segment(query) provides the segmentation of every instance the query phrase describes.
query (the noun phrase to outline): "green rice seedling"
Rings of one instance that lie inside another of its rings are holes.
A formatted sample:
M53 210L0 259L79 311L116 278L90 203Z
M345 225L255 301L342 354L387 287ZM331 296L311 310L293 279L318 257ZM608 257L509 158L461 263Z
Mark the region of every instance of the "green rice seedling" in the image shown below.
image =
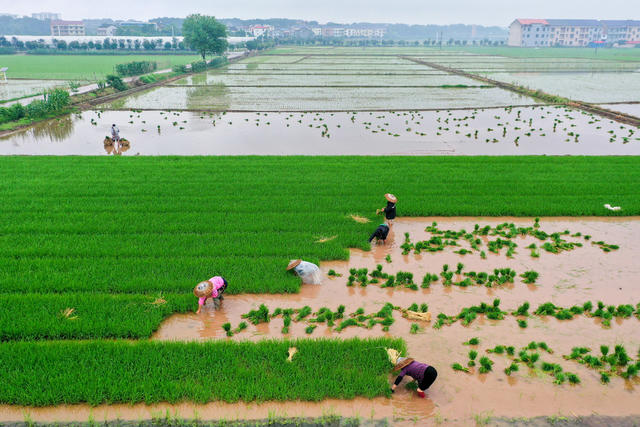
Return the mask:
M308 325L305 330L306 334L312 334L315 329L318 326L316 325Z
M550 354L553 354L553 350L550 349L546 343L547 342L538 342L537 345L538 348L543 350Z
M572 384L580 384L580 377L575 374L571 372L567 372L566 374L568 382Z
M480 341L480 339L476 337L474 337L470 339L466 342L462 344L464 345L468 345L475 346L479 345Z
M524 302L522 305L517 308L518 309L511 313L516 316L529 316L528 309L529 311L530 306L529 302Z
M519 366L516 362L512 362L504 371L506 375L510 376L513 372L515 372L519 371Z
M488 353L503 354L504 354L505 350L505 347L501 345L497 345L492 349L487 350Z
M560 385L564 383L566 381L566 377L565 373L561 372L556 372L554 376L555 376L554 384Z
M461 371L469 373L469 369L465 367L458 363L453 363L452 365L452 369L455 371Z
M636 377L638 374L639 369L637 365L629 365L626 371L624 371L621 375L622 377L626 379L630 379Z
M327 274L332 277L340 277L343 275L338 273L335 270L331 269L330 269Z
M608 355L609 351L609 347L605 345L601 345L600 347L601 353L604 359Z
M343 321L337 326L335 330L338 332L340 332L344 329L351 326L360 326L356 319L350 318Z
M244 330L248 327L247 323L243 321L244 322L240 322L238 326L234 331L234 333L238 333Z
M385 259L387 263L391 263L392 261L392 259L390 255L387 255L385 258Z
M606 372L602 371L604 372L600 372L600 380L603 384L607 384L610 383L610 375Z
M410 333L412 334L416 334L420 332L421 330L421 329L420 325L416 323L412 323L410 327Z
M417 303L413 303L412 305L407 308L409 309L407 310L416 312L420 309L419 308Z
M536 282L537 278L539 277L539 273L535 272L537 271L527 271L519 276L523 278L524 283L528 284L532 284Z
M555 317L560 320L568 320L573 318L573 314L570 310L566 309L561 309L556 312Z
M296 323L302 320L312 314L312 310L310 306L305 306L299 310L297 315L295 319Z
M477 357L478 353L476 350L470 350L468 354L469 358L468 366L471 367L475 366L476 362L475 361Z
M482 373L487 373L491 371L492 371L492 367L494 363L494 362L489 359L488 357L484 356L482 357L481 357L479 361L481 366L480 367L479 371L482 375Z
M462 272L464 268L464 264L460 263L457 264L456 274L462 274Z
M486 259L486 253L483 251L480 252L480 256L482 259Z
M538 308L535 312L536 315L555 315L557 308L553 303L548 302L541 305Z
M424 303L423 302L420 306L420 312L425 313L429 312L428 311L428 304Z
M248 319L252 324L256 325L262 323L268 323L270 320L269 311L267 307L263 304L261 304L258 310L252 310L248 313L242 315L242 318Z
M231 325L230 323L226 323L222 325L222 328L225 330L227 337L231 337L233 336L233 332L231 329Z

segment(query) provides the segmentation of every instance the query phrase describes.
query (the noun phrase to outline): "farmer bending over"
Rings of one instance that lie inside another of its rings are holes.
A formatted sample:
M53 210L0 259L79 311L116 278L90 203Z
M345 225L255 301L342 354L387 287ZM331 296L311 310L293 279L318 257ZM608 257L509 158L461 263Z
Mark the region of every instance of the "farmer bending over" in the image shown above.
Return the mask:
M223 295L229 283L222 277L218 276L215 276L208 280L200 283L194 288L194 295L198 297L199 301L198 300L199 307L196 314L200 313L203 305L205 305L208 298L212 298L214 302L214 306L216 305L216 301L220 302L224 299Z
M319 267L315 264L298 259L296 260L292 260L287 267L287 271L293 270L295 274L299 276L304 284L321 284L321 276Z
M388 235L390 229L388 225L384 223L378 226L378 227L370 237L368 242L372 242L375 237L376 241L382 240L384 245L385 242L386 244L386 239Z
M393 194L387 193L385 196L387 203L386 207L376 210L376 214L384 213L388 223L392 226L392 222L396 217L396 208L397 198Z
M408 375L418 382L418 386L417 393L419 397L424 398L425 396L425 392L434 382L437 376L437 371L433 367L423 363L418 362L411 358L399 357L393 371L401 371L391 388L392 394L401 382L406 374Z

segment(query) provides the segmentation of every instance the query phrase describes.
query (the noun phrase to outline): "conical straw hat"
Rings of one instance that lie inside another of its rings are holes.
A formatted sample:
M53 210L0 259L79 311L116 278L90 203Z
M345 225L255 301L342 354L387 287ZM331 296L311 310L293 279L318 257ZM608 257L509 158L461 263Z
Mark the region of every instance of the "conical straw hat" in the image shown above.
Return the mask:
M412 358L399 357L395 366L394 367L394 371L400 370L414 362L415 360Z
M386 200L392 203L397 203L397 199L396 196L390 193L386 193L385 196Z
M211 282L207 281L203 282L198 283L194 289L194 295L200 298L203 298L212 295L213 286L212 286Z
M286 269L288 271L298 266L302 261L301 259L296 259L298 260L292 260L288 265Z

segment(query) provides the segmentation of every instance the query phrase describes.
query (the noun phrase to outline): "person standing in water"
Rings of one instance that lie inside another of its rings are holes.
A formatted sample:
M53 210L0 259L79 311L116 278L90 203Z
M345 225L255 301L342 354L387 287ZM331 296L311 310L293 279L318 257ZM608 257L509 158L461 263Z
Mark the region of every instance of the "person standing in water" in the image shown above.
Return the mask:
M392 225L393 221L396 217L396 209L397 197L392 194L388 193L384 195L387 202L386 207L376 210L376 214L384 213L388 224L390 226Z
M228 286L228 282L223 277L215 276L208 280L200 283L194 288L194 295L200 299L198 301L199 307L196 314L200 313L203 305L205 305L208 298L212 298L214 302L215 307L218 300L218 305L224 299L223 294Z
M437 376L437 371L431 366L427 364L418 362L411 358L399 357L393 371L401 371L391 388L391 392L394 393L396 388L401 382L406 374L408 375L418 382L417 395L421 398L425 398L425 392L434 382Z

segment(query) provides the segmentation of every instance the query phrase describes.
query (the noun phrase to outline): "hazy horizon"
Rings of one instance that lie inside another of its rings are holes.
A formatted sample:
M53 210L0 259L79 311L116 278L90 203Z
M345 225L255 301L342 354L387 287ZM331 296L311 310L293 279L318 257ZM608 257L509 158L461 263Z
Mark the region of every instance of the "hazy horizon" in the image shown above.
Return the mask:
M540 0L534 4L519 4L506 0L487 0L483 2L468 0L451 0L445 3L426 0L398 0L392 3L375 0L331 0L302 2L291 0L272 0L267 3L255 0L237 0L233 3L218 1L186 0L177 5L174 1L160 0L154 1L151 8L148 3L113 0L103 3L96 3L77 0L30 0L26 2L12 2L0 0L0 12L30 16L31 13L44 12L61 13L63 19L75 20L84 19L129 19L146 20L159 17L184 17L192 12L213 15L220 18L260 19L279 18L300 19L310 21L344 23L358 22L447 25L452 24L473 24L506 27L516 18L615 19L640 19L640 2L635 4L620 0L609 0L603 13L603 3L595 0L563 1Z

